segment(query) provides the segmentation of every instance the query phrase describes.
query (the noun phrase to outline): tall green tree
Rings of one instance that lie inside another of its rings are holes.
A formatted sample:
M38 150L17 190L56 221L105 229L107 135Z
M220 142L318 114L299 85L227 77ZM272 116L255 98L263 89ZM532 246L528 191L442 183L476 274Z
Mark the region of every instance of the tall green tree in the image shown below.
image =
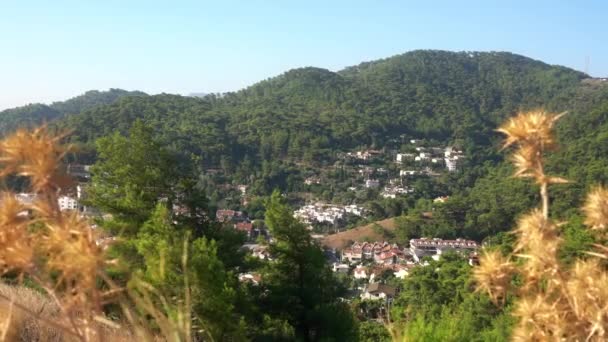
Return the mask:
M342 341L355 339L357 334L355 321L348 307L339 302L341 287L327 265L322 251L312 239L306 227L294 218L291 210L278 191L275 191L267 202L265 221L275 241L270 244L270 251L276 260L269 263L263 274L264 284L269 292L262 301L262 305L272 316L285 318L294 328L298 339L304 341L315 341L319 340Z
M141 121L136 121L130 130L128 136L124 136L117 132L110 136L97 139L98 162L92 168L92 181L87 193L91 204L103 212L110 214L117 220L128 222L138 225L145 222L161 199L167 199L171 192L171 186L176 176L176 172L171 167L172 162L169 154L154 137L152 129ZM125 231L124 234L135 234L137 231Z

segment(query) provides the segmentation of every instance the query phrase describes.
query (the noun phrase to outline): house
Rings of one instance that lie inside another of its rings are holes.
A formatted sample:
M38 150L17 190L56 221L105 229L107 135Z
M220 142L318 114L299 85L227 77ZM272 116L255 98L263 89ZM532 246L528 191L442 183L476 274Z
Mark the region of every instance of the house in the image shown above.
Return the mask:
M332 268L333 272L338 273L346 274L348 273L350 268L349 267L347 264L344 264L334 263Z
M348 205L344 206L344 209L346 213L352 214L358 216L362 216L364 213L365 208L355 205L357 204L351 204L353 205Z
M37 195L33 193L18 193L20 194L16 194L15 197L22 205L31 205L37 199Z
M237 185L237 189L240 191L243 196L246 194L248 186L246 185Z
M262 246L256 245L256 246L252 248L252 256L253 256L262 260L272 260L272 258L268 249L267 246Z
M363 208L356 205L349 205L343 206L339 205L327 204L318 202L314 204L306 205L295 211L294 212L294 217L298 219L302 222L310 225L316 222L326 222L331 224L335 224L342 220L346 214L350 214L360 216L363 214Z
M378 180L373 179L369 179L365 181L365 187L368 188L375 188L379 187L380 183Z
M240 221L247 219L243 213L244 212L239 211L224 209L220 209L216 211L216 217L219 222L223 222Z
M398 265L393 265L393 273L396 278L403 279L409 275L411 271L417 265L409 264L396 264Z
M320 178L312 176L307 178L306 178L304 182L306 185L321 184L321 182Z
M464 252L469 253L478 249L478 245L475 241L462 239L450 240L445 240L437 238L430 239L428 238L423 238L419 239L410 239L410 253L418 263L423 256L431 256L438 259L442 254L448 251Z
M374 168L367 166L365 166L358 170L359 173L364 176L368 177L372 175L374 171Z
M353 272L353 277L356 279L367 279L369 276L369 272L368 268L360 265L356 267Z
M405 260L404 252L395 245L388 248L384 248L378 253L374 255L374 260L376 264L390 265L398 263Z
M413 170L400 170L400 175L401 177L408 176L415 176L417 173L417 171Z
M462 151L454 149L453 147L449 146L445 148L444 155L444 160L447 168L449 172L453 172L457 170L464 156Z
M249 237L251 237L253 232L253 223L251 222L239 222L234 225L234 228L238 231L244 232Z
M361 295L361 299L368 300L382 300L380 299L388 300L392 300L395 296L397 291L395 287L389 285L377 283L369 284Z
M363 151L358 151L354 153L348 153L347 155L350 157L361 160L367 161L372 159L382 154L382 152L377 150L367 150Z
M356 242L351 246L352 247L346 248L342 251L342 261L347 260L351 263L356 262L354 263L359 262L361 261L363 256L362 251L363 253L363 247L360 243Z
M66 173L71 176L75 178L79 178L83 180L89 180L91 177L90 169L91 167L90 165L72 164L68 164L66 169Z
M449 196L441 196L436 198L432 201L435 203L445 203L449 198Z
M458 157L454 157L450 158L445 158L444 161L445 159L446 168L451 172L455 172L458 168L459 164Z
M479 255L477 251L476 251L469 253L469 257L468 261L469 265L474 266L476 266L480 264L479 259Z
M261 275L258 273L254 272L250 272L248 273L243 273L239 274L238 278L240 282L245 283L249 283L256 286L260 284L261 280Z
M66 195L63 195L58 198L58 202L59 208L62 211L73 210L77 210L78 208L78 200L74 197Z

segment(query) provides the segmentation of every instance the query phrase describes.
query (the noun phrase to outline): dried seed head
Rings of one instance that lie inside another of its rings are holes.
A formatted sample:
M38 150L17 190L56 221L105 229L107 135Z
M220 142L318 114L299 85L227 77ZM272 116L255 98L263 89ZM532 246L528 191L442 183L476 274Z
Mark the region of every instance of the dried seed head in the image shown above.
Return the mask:
M532 146L522 146L511 156L511 160L516 168L515 177L528 178L536 176L536 170L538 166L538 162L540 157L540 151L536 147Z
M20 130L0 142L0 163L2 163L3 169L0 176L5 176L11 174L16 174L22 176L29 177L34 191L39 192L43 190L55 187L60 177L58 170L61 160L68 151L70 147L65 147L58 143L65 135L55 136L49 133L45 126L31 132Z
M511 282L515 269L514 265L498 251L485 251L480 258L480 265L474 269L474 277L478 285L477 290L487 292L491 299L496 303L505 298Z
M32 264L34 252L31 239L27 231L27 220L23 215L25 208L11 193L4 193L0 199L0 273L16 270L22 271L29 268Z
M547 275L553 275L559 269L559 263L557 258L557 254L561 240L557 234L557 227L550 220L545 218L540 210L536 209L520 218L515 232L517 235L517 241L514 248L514 252L520 257L525 259L523 276L524 275L527 283L533 283Z
M601 186L599 186L589 193L586 201L582 209L586 216L585 224L594 229L605 229L608 225L608 190Z
M101 249L97 245L91 228L87 222L79 217L74 213L63 217L60 222L50 221L45 222L49 232L44 234L44 238L42 247L48 256L47 267L54 271L60 272L62 280L67 284L77 286L78 290L84 292L95 289L97 274L97 270L101 268L104 262Z
M556 121L566 113L556 114L550 114L543 110L535 110L530 112L520 113L515 117L510 119L497 130L497 131L507 135L503 145L505 148L516 143L530 145L538 145L547 148L554 146L555 142L552 133L552 129Z
M582 261L577 261L572 270L571 275L566 285L567 292L570 299L571 306L577 322L576 330L585 331L592 333L588 336L602 337L606 337L608 324L608 275L598 261L593 259Z
M515 341L534 341L559 340L564 335L564 331L568 324L561 310L561 303L557 302L548 302L548 299L541 295L537 295L532 298L528 297L520 299L517 303L513 313L514 316L519 318L519 323L514 330L512 338Z

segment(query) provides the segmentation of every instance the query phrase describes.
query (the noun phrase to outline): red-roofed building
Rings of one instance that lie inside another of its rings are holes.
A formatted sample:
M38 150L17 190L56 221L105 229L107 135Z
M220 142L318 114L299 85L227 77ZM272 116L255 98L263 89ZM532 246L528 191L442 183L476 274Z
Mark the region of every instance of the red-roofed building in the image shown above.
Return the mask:
M241 231L247 234L248 238L249 237L252 235L253 231L253 223L249 222L239 222L235 224L234 227L236 230Z
M216 211L216 217L217 221L222 222L242 221L246 219L245 215L240 211L231 210L227 209L220 209Z

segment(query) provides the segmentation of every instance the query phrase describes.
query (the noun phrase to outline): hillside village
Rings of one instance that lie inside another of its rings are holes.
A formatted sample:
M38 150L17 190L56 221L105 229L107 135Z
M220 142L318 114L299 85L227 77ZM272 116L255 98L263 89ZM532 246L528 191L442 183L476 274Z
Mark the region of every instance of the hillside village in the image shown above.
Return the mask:
M362 299L390 299L398 289L386 283L387 279L386 274L391 278L403 279L408 276L412 268L428 266L427 257L438 261L443 254L450 252L458 253L468 258L470 265L477 263L477 251L479 246L475 241L462 239L450 240L445 240L437 238L421 238L410 240L408 248L386 242L356 242L339 252L339 260L333 263L332 268L334 272L341 273L358 281L363 281L369 284L359 283L358 290ZM380 291L375 284L381 284ZM382 292L382 288L390 291Z
M478 261L478 254L479 244L475 241L463 239L447 240L436 238L420 238L410 240L409 246L401 246L386 241L364 242L355 242L340 251L332 250L326 250L326 256L334 273L351 280L352 286L348 300L358 298L362 300L381 300L385 302L390 302L398 292L399 288L393 280L404 279L417 267L424 267L428 265L428 260L439 260L445 253L457 253L468 259L469 265L476 265ZM258 245L252 245L248 247L253 256L265 260L273 260L265 247ZM243 282L247 282L257 285L262 279L260 273L242 273L238 278Z
M408 247L385 241L367 242L354 242L341 250L325 250L327 262L334 273L351 284L347 300L376 301L380 303L390 303L399 292L398 280L405 279L415 268L428 266L428 258L438 260L445 252L457 252L468 258L470 264L476 264L478 244L473 241L461 239L445 240L434 238L410 239ZM413 182L421 177L437 177L443 173L455 172L461 167L464 153L450 146L444 148L420 146L420 141L410 140L409 152L391 152L379 150L363 150L346 153L340 157L345 163L342 170L351 169L344 174L351 177L347 188L333 190L354 193L365 190L378 198L391 199L404 198L417 192ZM217 186L227 198L230 193L236 199L231 206L217 208L215 212L216 221L225 227L230 227L244 234L246 243L242 248L253 257L261 260L272 261L274 257L266 246L273 239L262 219L252 217L245 209L253 197L248 192L249 185L221 183ZM366 205L366 201L346 203L333 203L317 199L304 203L293 211L293 216L305 225L318 240L329 233L342 231L355 223L367 220L371 214ZM104 214L86 205L86 188L91 179L91 167L87 165L69 164L66 172L75 180L69 188L59 190L57 199L59 210L76 212L84 216L95 216ZM324 169L320 171L303 179L303 185L311 189L325 187ZM246 272L239 275L238 281L256 286L264 279L258 272ZM36 202L37 194L21 193L15 196L22 203L30 204ZM224 175L220 169L207 170L212 177L220 179ZM449 196L441 196L434 199L433 203L444 203ZM179 216L183 210L174 204L173 213ZM104 244L113 237L103 237L97 243Z

